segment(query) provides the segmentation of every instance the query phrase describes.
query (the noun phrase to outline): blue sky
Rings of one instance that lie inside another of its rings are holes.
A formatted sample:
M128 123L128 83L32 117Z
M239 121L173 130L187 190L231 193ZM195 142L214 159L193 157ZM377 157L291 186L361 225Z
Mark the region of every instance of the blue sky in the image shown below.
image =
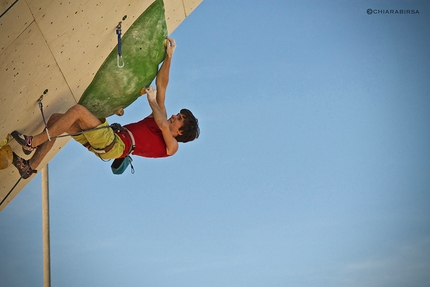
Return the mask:
M52 285L57 286L365 286L427 286L430 281L430 87L430 5L424 1L269 1L221 1L205 0L171 36L177 40L166 104L170 115L185 107L190 108L200 120L201 136L197 141L181 145L178 153L170 159L152 159L134 158L135 174L111 175L110 163L104 163L72 141L50 162L51 243ZM5 286L43 286L40 179L39 174L0 215L0 279ZM110 122L128 123L150 114L146 99L142 98L129 107L122 118L109 118ZM419 9L419 15L367 15L366 9Z

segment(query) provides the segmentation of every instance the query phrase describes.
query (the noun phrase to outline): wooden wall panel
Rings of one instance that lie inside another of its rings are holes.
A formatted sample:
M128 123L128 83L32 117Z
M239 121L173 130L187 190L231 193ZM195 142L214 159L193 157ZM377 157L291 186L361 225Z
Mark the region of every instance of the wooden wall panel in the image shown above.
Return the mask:
M67 108L75 103L74 99L61 72L58 67L36 23L32 23L1 55L0 68L0 77L2 81L0 88L0 136L2 140L7 134L16 129L25 133L30 134L43 130L43 122L37 101L46 89L49 89L42 102L47 116L55 112L64 112ZM15 168L12 166L0 172L0 201L5 197L20 176ZM20 184L8 198L6 202L0 206L0 210L9 203L30 180L22 180ZM67 139L57 143L45 162L49 161L67 141ZM9 144L17 154L26 158L14 140Z
M122 21L122 34L126 32L128 28L154 0L127 1L54 1L46 7L38 8L40 4L31 8L36 20L57 62L66 79L77 102L107 56L117 44L116 26ZM121 21L125 15L126 19Z
M189 16L194 9L203 1L201 0L177 0L175 1L165 1L166 19L168 31L169 35L174 31L185 18Z
M203 0L183 0L184 5L185 17L188 17L202 1Z
M182 0L179 0L175 1L168 1L170 2L165 1L166 21L169 36L177 27L178 27L181 22L182 21L180 20L185 18L185 14Z
M15 3L15 1L4 1L0 7L0 11L3 15L0 19L0 29L1 33L0 42L0 52L4 52L7 48L34 20L30 11L28 7L24 1L19 1Z

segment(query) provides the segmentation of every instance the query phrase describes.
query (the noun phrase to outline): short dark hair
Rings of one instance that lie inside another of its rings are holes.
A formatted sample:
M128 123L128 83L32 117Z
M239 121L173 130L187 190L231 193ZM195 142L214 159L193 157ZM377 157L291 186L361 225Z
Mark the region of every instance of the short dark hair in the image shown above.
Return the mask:
M200 130L198 124L198 119L194 116L190 110L186 109L181 109L180 112L184 119L184 123L180 130L182 134L175 137L175 139L179 142L183 142L183 143L191 141L198 138L200 133Z

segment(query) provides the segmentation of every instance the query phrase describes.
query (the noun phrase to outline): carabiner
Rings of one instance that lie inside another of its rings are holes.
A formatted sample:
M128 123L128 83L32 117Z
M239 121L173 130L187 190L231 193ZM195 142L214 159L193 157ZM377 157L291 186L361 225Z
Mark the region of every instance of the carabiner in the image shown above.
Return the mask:
M118 54L117 57L117 65L119 68L123 68L124 67L124 63L122 55Z

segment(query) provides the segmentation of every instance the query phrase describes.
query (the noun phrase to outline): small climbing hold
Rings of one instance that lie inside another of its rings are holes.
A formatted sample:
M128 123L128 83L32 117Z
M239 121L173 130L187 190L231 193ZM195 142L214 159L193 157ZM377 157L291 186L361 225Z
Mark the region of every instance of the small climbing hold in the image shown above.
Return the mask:
M120 108L118 108L114 111L114 115L115 114L118 116L123 116L124 114L124 110L121 106Z

